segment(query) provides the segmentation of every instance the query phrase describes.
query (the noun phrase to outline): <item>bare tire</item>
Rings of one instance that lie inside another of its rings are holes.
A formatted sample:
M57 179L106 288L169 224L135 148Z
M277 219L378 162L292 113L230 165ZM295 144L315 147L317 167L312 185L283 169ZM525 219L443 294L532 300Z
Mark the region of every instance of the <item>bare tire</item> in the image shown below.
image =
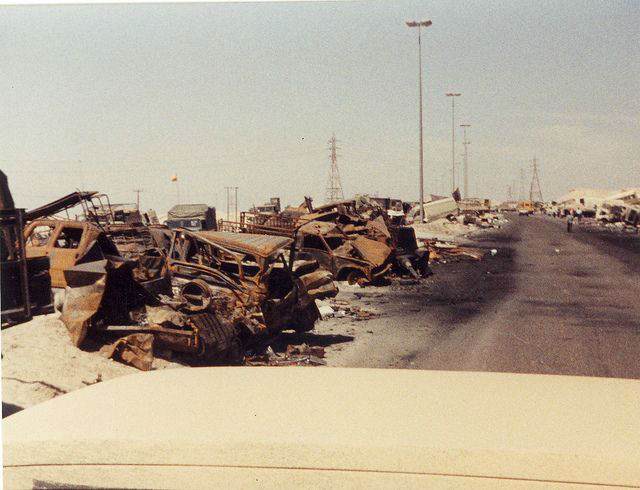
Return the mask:
M211 291L207 283L200 279L196 279L183 285L180 292L181 295L187 303L188 311L197 312L205 311L209 306L211 302Z

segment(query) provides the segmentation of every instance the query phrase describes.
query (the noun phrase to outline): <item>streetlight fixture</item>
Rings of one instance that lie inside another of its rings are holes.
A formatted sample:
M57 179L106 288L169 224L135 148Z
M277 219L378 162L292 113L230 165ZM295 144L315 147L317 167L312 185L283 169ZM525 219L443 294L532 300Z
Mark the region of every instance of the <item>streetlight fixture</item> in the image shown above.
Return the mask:
M455 97L461 96L461 93L446 93L446 96L451 97L452 103L452 192L454 192L456 187L455 176L455 115L454 117L455 111Z
M463 138L464 154L464 160L463 158L464 166L464 198L470 198L469 192L468 181L468 146L471 142L467 140L467 136L466 131L472 125L468 124L461 124L460 127L462 127L464 134Z
M416 27L418 28L419 67L419 124L420 132L419 139L420 153L419 157L420 163L419 189L420 207L419 211L420 221L422 224L424 221L424 186L423 153L423 112L422 89L422 68L421 45L421 28L432 26L432 20L424 20L422 21L406 21L406 25L411 28Z

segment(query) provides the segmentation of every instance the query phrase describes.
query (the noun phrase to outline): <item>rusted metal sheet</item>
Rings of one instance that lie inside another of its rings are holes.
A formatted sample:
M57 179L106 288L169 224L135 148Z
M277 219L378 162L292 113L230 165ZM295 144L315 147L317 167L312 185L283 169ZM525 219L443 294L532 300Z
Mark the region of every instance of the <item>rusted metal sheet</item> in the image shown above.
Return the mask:
M82 283L78 283L75 287L71 287L66 290L65 302L60 320L64 323L70 335L73 344L77 347L81 346L87 335L91 320L97 313L100 307L106 288L106 270L103 274L88 272L86 277L82 277Z
M279 250L287 247L294 242L291 238L259 234L220 232L205 231L196 233L197 236L204 238L210 241L235 250L255 254L261 257L267 257L273 254Z
M387 261L392 252L391 248L378 241L367 238L363 236L358 236L352 241L353 246L364 259L371 263L375 267L382 265Z
M299 232L302 234L306 234L310 235L332 237L341 237L346 238L346 234L341 231L341 230L335 223L318 221L311 221L299 227Z
M100 351L107 357L133 366L143 371L147 371L151 369L154 356L153 350L154 336L148 333L136 333L120 338L115 342Z
M71 208L86 200L90 199L99 193L96 192L74 192L57 200L27 212L25 216L26 220L30 221L54 215L63 211Z

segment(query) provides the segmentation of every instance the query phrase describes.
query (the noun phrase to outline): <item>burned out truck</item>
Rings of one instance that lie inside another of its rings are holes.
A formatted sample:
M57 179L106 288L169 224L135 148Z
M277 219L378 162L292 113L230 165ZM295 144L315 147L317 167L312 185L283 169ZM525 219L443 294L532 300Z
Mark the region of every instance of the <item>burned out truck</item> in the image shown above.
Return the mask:
M298 228L298 259L316 260L322 268L331 272L337 280L362 285L374 283L385 276L392 266L392 250L384 244L361 235L351 237L333 222L312 221Z
M186 229L172 230L162 227L148 227L123 224L104 224L67 220L40 219L31 222L24 231L28 257L47 257L50 261L51 286L61 292L62 317L75 345L80 346L87 336L120 337L122 348L134 349L136 336L151 336L165 348L192 353L217 361L235 361L241 358L246 348L264 345L283 330L309 331L319 316L313 297L336 295L331 274L317 269L317 264L305 264L294 271L295 253L292 239L274 236L213 232L193 232Z
M357 199L341 201L313 209L308 198L307 203L310 212L298 218L298 227L296 231L298 254L300 258L317 260L322 267L332 272L337 280L345 280L352 284L363 285L379 283L390 271L402 275L409 274L416 280L431 274L428 264L429 250L418 245L413 227L392 224L384 209L377 203L366 196L358 196Z
M181 229L173 232L168 258L173 284L194 309L211 309L222 313L230 319L244 343L249 344L271 338L284 330L290 329L300 332L311 330L319 316L313 297L307 291L332 281L332 277L321 271L301 270L297 275L293 269L295 257L292 238L258 234L204 231L197 232Z
M48 257L50 262L51 287L55 290L63 290L67 286L64 271L77 264L79 259L98 250L103 254L114 256L121 256L134 262L134 275L149 291L169 293L169 279L162 255L149 233L146 227L136 227L125 225L99 226L91 222L66 220L41 219L30 222L24 230L27 257Z

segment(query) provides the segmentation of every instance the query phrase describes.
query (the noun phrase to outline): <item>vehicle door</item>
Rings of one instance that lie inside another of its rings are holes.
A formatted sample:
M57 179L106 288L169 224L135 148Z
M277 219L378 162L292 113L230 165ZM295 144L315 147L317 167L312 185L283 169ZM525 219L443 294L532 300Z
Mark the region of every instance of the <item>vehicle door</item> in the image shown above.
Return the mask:
M85 246L85 225L78 223L62 223L54 224L45 224L34 226L28 229L27 244L29 244L28 256L49 256L50 266L51 285L55 288L63 288L67 285L62 271L73 266L81 251L81 246ZM47 226L50 230L48 241L43 244Z
M303 234L299 250L296 258L300 260L307 260L312 259L317 261L320 268L336 273L336 267L335 258L330 248L320 235Z

